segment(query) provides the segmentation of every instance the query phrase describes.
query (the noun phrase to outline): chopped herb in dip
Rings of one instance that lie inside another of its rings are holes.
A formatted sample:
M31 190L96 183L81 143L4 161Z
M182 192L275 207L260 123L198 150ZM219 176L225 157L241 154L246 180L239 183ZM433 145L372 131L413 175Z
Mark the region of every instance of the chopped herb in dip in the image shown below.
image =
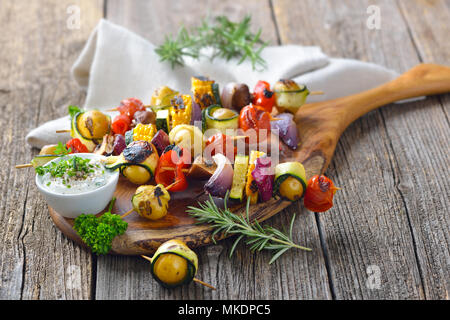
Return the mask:
M41 178L42 184L44 185L51 191L64 194L76 194L94 190L105 185L112 174L108 169L105 172L103 163L99 160L82 158L77 156L71 157L63 157L58 160L60 161L52 161L46 165L37 167L36 172Z

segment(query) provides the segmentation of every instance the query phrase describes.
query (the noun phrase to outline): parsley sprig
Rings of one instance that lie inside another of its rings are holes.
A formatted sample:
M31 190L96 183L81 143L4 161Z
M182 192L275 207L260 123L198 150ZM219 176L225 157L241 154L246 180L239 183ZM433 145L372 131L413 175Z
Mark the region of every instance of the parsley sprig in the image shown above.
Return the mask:
M161 57L161 61L167 61L171 63L172 68L178 65L184 65L183 57L188 56L198 60L201 55L201 49L207 47L212 48L213 52L209 57L212 60L217 57L225 58L228 61L233 58L240 58L238 65L248 59L251 61L253 69L261 68L265 68L266 64L265 60L260 55L263 49L267 46L268 42L264 42L261 38L261 29L258 30L256 34L250 31L250 27L251 17L247 15L242 21L236 23L231 21L225 16L219 16L212 20L208 19L204 19L199 27L195 28L191 33L184 27L181 27L176 37L166 35L164 43L154 50Z
M292 248L296 248L308 251L312 250L294 243L292 238L295 215L291 219L289 232L282 232L270 226L263 226L256 220L250 222L249 215L249 201L247 201L246 210L246 215L235 214L227 208L228 192L224 200L224 209L219 208L211 197L203 203L199 203L199 207L188 207L187 212L197 219L199 223L209 223L214 229L212 239L215 244L215 236L222 231L226 235L238 235L230 251L230 257L232 256L238 243L244 238L247 245L250 245L250 251L273 250L274 253L269 263L270 265L279 258L283 253Z
M52 162L48 165L36 167L36 172L39 176L48 173L53 177L65 177L63 176L72 177L76 176L81 179L85 179L89 173L94 172L95 165L90 164L90 159L86 159L76 156L66 159L62 159L56 162Z
M113 198L110 203L108 211L99 217L92 214L82 214L75 219L73 228L78 233L81 238L91 249L95 254L106 254L112 249L112 241L116 236L124 234L128 227L128 223L122 220L119 215L113 214L111 212L115 202L116 198Z

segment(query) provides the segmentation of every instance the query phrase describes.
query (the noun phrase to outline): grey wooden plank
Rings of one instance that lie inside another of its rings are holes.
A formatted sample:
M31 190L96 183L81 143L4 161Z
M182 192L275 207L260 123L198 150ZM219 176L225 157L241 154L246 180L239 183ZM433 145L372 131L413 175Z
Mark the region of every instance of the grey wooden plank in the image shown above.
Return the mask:
M320 223L327 244L332 280L337 298L397 298L401 299L448 298L448 269L449 265L448 242L448 194L447 181L442 181L441 174L448 171L448 123L439 100L443 96L403 105L391 105L370 114L357 121L345 132L340 141L328 173L344 190L336 198L336 209L329 214L320 214ZM333 1L303 1L301 10L295 10L294 1L274 0L274 9L283 43L300 43L306 45L319 45L330 55L352 58L379 63L402 72L420 62L415 46L410 36L409 28L396 4L389 1L346 1L337 3ZM366 27L368 5L379 6L381 14L381 28L371 30ZM367 267L377 265L381 272L381 288L373 290L367 288ZM418 0L414 4L404 1L415 8L417 22L422 11L428 5ZM293 32L289 27L298 20L311 32ZM434 52L432 43L428 47Z
M0 104L3 115L0 120L2 131L0 138L1 155L3 165L0 169L0 258L0 299L91 299L92 256L64 237L54 226L49 216L45 201L34 186L34 174L32 169L16 170L13 165L29 162L37 151L30 148L25 142L25 135L29 130L46 121L66 114L66 106L70 103L82 103L84 96L69 76L70 67L82 48L85 40L101 15L102 1L81 1L75 2L81 10L82 22L79 29L69 30L67 26L68 15L66 10L74 1L47 1L44 5L37 1L3 1L0 5L0 19L2 23L2 31L0 35Z
M140 258L107 256L98 258L97 270L96 299L124 299L330 299L331 295L320 241L314 215L303 210L296 204L274 217L268 222L278 227L287 224L292 214L296 212L299 216L295 224L295 240L314 249L313 253L291 250L272 266L267 265L271 255L266 253L252 254L243 245L239 245L232 260L227 257L233 240L222 241L218 245L198 249L200 264L198 278L215 285L219 290L213 291L194 284L172 290L163 289L151 279L147 262ZM251 13L254 28L263 27L265 39L277 44L277 37L271 14L269 3L256 0L241 2L221 1L216 0L203 2L181 1L130 1L125 4L120 1L108 1L107 10L107 19L128 27L157 44L161 42L167 32L176 33L181 23L188 27L197 25L198 21L210 11L214 15L225 14L232 19L242 18L246 13Z
M407 209L417 214L410 215L413 234L416 234L417 244L421 253L418 257L422 266L425 284L425 293L428 299L448 299L450 288L450 226L448 210L450 195L448 181L444 177L450 176L449 143L449 131L450 95L446 93L433 102L436 107L440 103L444 116L439 112L434 111L436 117L425 122L422 116L413 117L411 125L415 129L413 135L404 136L398 131L393 131L391 138L400 151L401 156L407 163L404 170L408 178L398 186L403 195ZM441 1L430 2L408 1L399 1L399 5L406 21L416 47L419 52L421 61L449 65L450 57L450 46L447 40L450 29L448 23L450 16L450 1ZM416 146L417 153L408 152L407 144L412 144ZM411 168L421 168L422 175L411 174ZM418 111L428 107L426 103L419 103ZM417 135L416 132L433 132L426 135ZM415 156L424 152L426 154L419 157ZM435 210L428 209L435 206Z

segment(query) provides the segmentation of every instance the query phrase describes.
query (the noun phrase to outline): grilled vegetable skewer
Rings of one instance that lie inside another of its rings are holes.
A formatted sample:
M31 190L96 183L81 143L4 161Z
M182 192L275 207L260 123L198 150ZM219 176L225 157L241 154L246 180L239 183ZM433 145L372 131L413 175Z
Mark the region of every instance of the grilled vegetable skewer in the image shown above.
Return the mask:
M198 257L183 241L173 239L162 244L155 253L152 258L144 255L140 255L151 263L151 272L156 281L166 288L174 288L189 283L193 281L215 290L216 288L194 277L198 268Z

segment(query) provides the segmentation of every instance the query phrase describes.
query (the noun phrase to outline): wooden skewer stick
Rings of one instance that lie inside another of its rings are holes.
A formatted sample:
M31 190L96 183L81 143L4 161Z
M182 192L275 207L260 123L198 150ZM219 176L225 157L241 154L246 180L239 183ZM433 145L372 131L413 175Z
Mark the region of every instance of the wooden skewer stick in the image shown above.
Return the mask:
M68 133L72 131L68 129L64 129L66 130L57 130L54 132L59 133Z
M147 256L143 255L141 255L141 257L149 261L150 262L152 262L151 258Z
M177 169L174 167L162 167L160 168L166 171L174 171ZM182 171L185 172L189 172L190 169L188 168L183 168Z
M308 94L311 95L323 95L324 93L324 91L312 91Z
M193 278L193 281L209 288L213 290L216 290L216 288L211 285L200 280L196 278Z
M123 218L134 212L134 208L131 209L119 217Z
M213 290L216 290L216 288L211 285L200 280L196 278L193 278L193 281L200 284L205 286ZM143 255L141 255L141 257L149 261L150 262L152 262L152 259L150 257Z
M23 168L31 167L34 166L30 163L26 164L23 164L17 165L14 167L18 169Z

